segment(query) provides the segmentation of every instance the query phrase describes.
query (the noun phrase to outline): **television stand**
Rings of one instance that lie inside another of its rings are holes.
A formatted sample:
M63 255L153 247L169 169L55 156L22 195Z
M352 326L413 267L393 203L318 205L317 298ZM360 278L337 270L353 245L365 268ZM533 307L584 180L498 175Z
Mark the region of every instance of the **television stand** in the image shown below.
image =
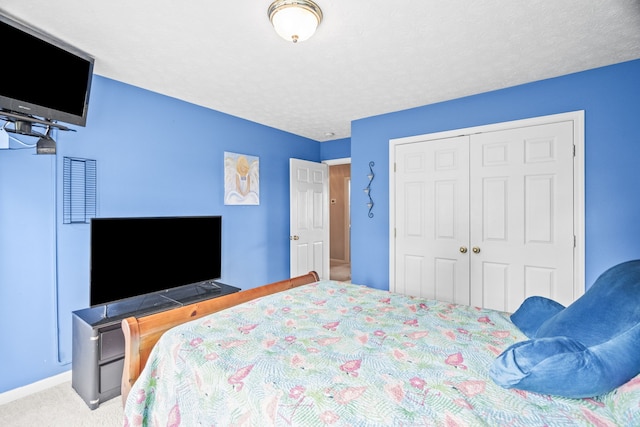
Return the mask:
M100 404L121 394L121 382L124 364L124 337L121 327L122 320L131 316L137 317L164 311L196 302L210 299L237 292L239 288L217 282L213 283L215 287L203 286L202 282L164 292L137 296L113 303L77 310L72 313L72 387L81 397L90 409L96 409Z
M197 286L203 289L211 291L216 291L221 289L221 286L216 281L208 280L210 281L205 281L201 282L196 285Z

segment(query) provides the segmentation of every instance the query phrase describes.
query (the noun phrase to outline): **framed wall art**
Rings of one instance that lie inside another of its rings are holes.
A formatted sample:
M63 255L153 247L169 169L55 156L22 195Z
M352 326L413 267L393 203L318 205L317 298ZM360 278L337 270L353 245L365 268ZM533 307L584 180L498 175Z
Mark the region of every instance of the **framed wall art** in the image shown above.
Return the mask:
M224 152L224 170L225 182L224 205L260 205L259 182L259 158L254 156L229 152Z

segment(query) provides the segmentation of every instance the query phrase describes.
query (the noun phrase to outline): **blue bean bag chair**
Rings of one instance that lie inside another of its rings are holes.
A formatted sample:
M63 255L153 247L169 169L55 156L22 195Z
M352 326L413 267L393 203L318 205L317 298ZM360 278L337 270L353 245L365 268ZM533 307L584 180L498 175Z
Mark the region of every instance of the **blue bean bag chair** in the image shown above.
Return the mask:
M494 382L503 387L574 398L592 397L604 394L624 384L640 373L640 259L618 264L602 274L585 294L566 308L553 300L541 297L529 297L511 317L511 321L530 339L510 346L495 360L490 370L490 375Z

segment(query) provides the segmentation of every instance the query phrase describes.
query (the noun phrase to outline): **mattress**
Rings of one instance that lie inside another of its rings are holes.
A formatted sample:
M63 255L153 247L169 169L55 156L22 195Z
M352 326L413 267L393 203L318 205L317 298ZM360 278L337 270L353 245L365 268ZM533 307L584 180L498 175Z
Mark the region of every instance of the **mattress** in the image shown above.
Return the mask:
M488 372L493 360L509 345L527 338L509 321L509 313L412 297L353 284L333 281L321 281L257 299L181 325L165 333L155 346L143 371L131 390L125 405L125 426L232 426L418 426L622 426L640 425L640 379L636 379L608 394L588 399L572 399L501 388L490 380Z

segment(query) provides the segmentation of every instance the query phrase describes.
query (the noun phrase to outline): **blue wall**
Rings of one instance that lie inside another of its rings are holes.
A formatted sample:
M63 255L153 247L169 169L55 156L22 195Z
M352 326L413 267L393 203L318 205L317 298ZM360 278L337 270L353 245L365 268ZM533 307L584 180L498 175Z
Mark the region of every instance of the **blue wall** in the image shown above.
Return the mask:
M351 155L350 138L343 138L345 139L340 139L324 142L320 144L320 152L322 160L335 159L339 159L350 158Z
M352 281L388 290L389 264L388 246L389 242L389 140L396 138L580 110L585 110L585 191L586 253L585 288L589 287L600 273L613 265L626 260L640 258L640 174L637 167L640 162L640 135L637 124L640 117L640 60L629 62L533 83L389 114L358 120L352 123L351 150L351 175L354 188L366 187L369 161L375 161L375 180L371 193L375 203L373 219L367 217L366 194L354 190L352 198Z
M352 138L320 143L100 77L94 80L88 125L73 132L57 132L58 156L36 156L33 150L0 150L0 325L0 343L0 393L70 369L71 335L70 312L88 305L88 225L61 225L61 166L64 155L98 160L99 216L222 214L224 218L225 252L223 281L247 288L289 276L288 209L288 158L293 157L314 161L350 157L353 189L367 187L368 161L374 161L376 175L371 194L376 204L373 218L368 218L364 191L352 191L352 281L388 290L389 164L388 139L585 109L586 137L586 287L611 264L640 257L640 199L637 195L640 179L636 166L640 158L640 140L635 124L640 116L640 61L634 61L474 96L359 120L352 123ZM224 150L260 156L261 206L223 206L222 159Z
M223 281L246 289L289 277L289 157L321 161L321 143L101 77L96 76L93 82L87 126L74 132L56 132L57 156L35 155L35 149L17 150L21 145L12 139L11 150L0 150L0 325L0 340L3 349L0 353L0 393L69 370L71 358L71 311L89 306L89 224L62 225L62 162L64 156L97 159L98 216L151 216L219 214L223 216ZM225 151L258 156L260 161L260 206L225 206L223 200L223 155ZM25 143L35 144L34 138L17 136Z

